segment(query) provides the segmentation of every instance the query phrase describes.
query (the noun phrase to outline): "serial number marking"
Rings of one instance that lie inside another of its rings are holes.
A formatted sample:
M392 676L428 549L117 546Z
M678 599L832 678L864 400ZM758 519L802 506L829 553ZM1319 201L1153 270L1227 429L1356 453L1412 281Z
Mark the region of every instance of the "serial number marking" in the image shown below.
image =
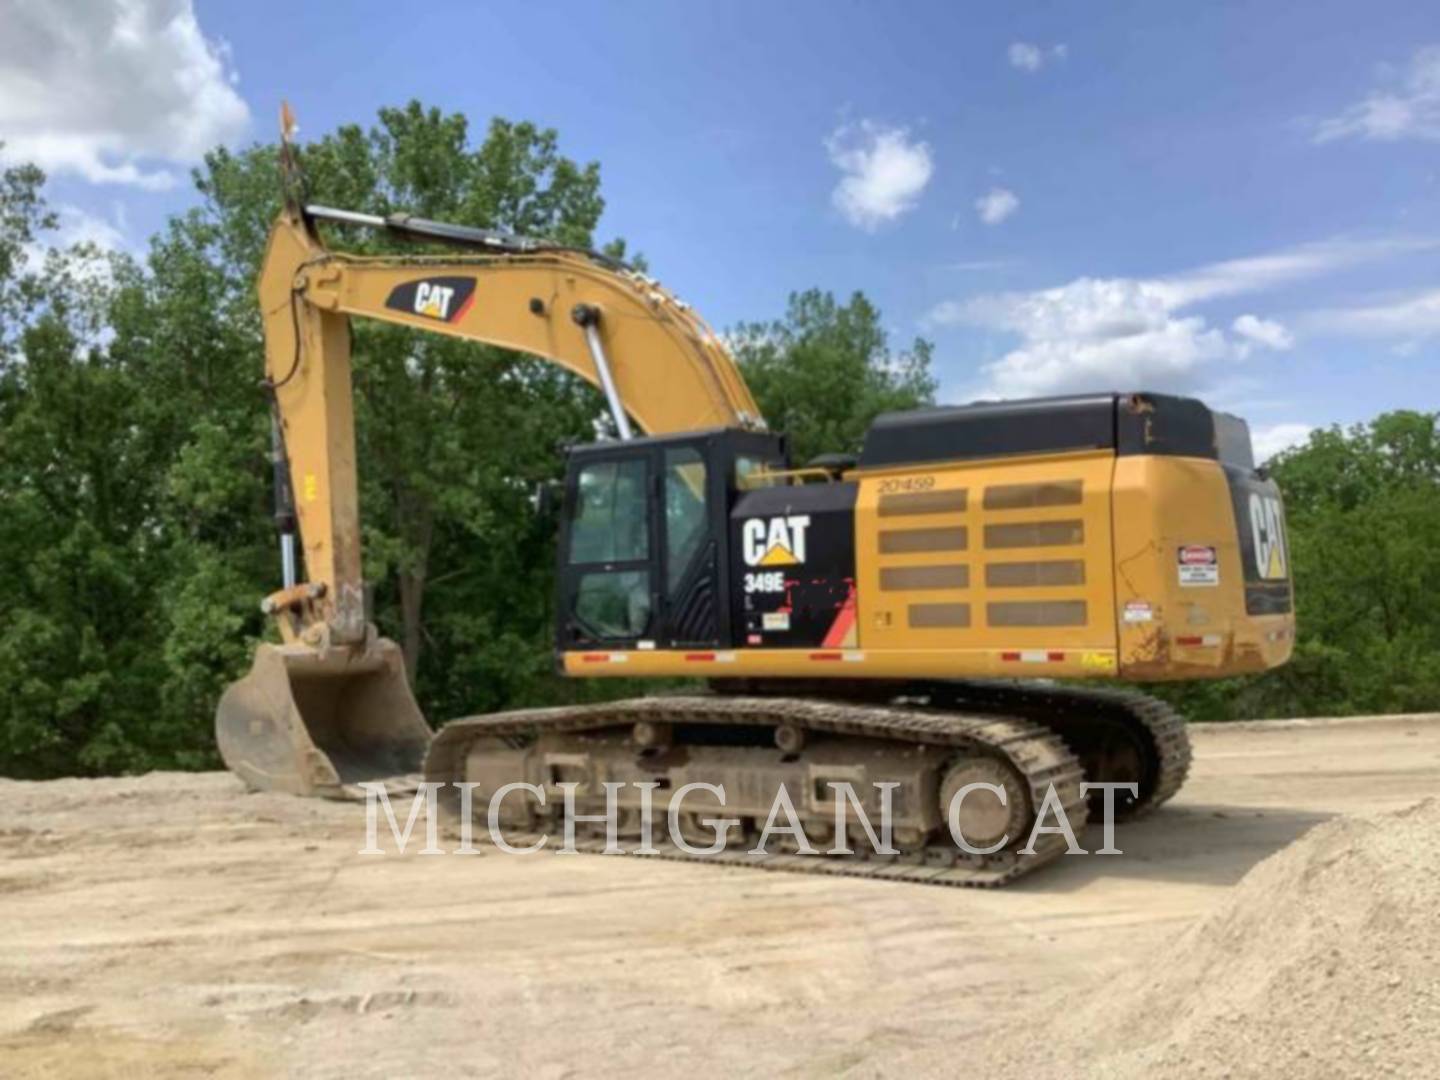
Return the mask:
M878 490L880 494L891 494L899 492L909 492L933 489L936 483L936 478L932 475L881 479Z
M779 593L785 591L784 572L761 572L759 573L746 573L744 587L745 593Z

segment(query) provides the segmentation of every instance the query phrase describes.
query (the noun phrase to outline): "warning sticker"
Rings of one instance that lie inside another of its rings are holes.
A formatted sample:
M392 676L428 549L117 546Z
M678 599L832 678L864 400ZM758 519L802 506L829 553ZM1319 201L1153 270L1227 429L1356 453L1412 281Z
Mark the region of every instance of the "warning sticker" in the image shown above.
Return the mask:
M1154 617L1153 608L1149 602L1142 600L1131 600L1124 605L1122 616L1124 622L1128 624L1143 623L1152 621Z
M1178 582L1181 587L1215 586L1219 584L1218 556L1215 547L1200 545L1187 545L1178 548Z
M786 611L763 613L762 619L763 631L788 631L790 627L790 614Z

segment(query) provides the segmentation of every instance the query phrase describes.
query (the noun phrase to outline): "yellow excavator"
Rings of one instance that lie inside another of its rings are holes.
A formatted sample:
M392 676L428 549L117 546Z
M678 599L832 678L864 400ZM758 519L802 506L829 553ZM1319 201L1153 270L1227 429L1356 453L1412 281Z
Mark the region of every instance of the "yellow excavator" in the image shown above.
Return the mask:
M1151 681L1218 678L1266 670L1289 660L1295 634L1281 494L1254 462L1246 423L1188 398L1132 391L930 408L878 417L856 458L834 455L796 466L783 435L769 432L725 345L688 306L648 277L594 251L401 215L378 217L306 204L292 196L273 226L258 282L272 408L284 587L263 601L282 643L259 645L251 672L227 689L217 709L217 739L226 764L252 788L345 798L369 780L412 791L418 780L473 783L477 801L519 780L553 796L503 802L505 826L539 835L553 826L567 784L579 814L615 813L622 836L636 833L644 799L663 815L671 794L697 782L723 787L734 840L759 829L783 785L816 848L840 848L833 785L849 783L872 812L876 790L891 792L896 855L752 855L732 841L720 860L960 885L1002 884L1065 853L1066 841L1047 832L1021 853L1048 793L1075 825L1088 810L1081 780L1134 784L1118 801L1121 819L1151 811L1181 788L1191 760L1183 719L1158 700L1126 688L1076 686L1076 680ZM398 647L377 635L364 607L348 321L357 316L524 352L559 364L603 391L617 437L569 450L558 542L556 665L566 676L704 679L706 692L460 718L433 736L412 695ZM363 257L330 250L320 236L321 222L373 228L418 244L415 255ZM945 828L954 793L977 782L959 822L974 851L958 848ZM684 835L699 834L717 806L692 797L678 817ZM605 783L626 784L609 807Z

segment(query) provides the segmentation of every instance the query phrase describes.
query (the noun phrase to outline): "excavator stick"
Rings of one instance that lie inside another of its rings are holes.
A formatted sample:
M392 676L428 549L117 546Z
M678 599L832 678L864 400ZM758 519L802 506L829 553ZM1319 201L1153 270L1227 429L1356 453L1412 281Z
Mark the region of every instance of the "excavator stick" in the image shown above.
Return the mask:
M383 781L392 793L415 789L432 734L408 686L401 651L392 641L370 636L364 647L318 650L306 645L259 645L250 672L226 689L215 714L217 742L226 766L251 789L341 799L362 797L361 781Z

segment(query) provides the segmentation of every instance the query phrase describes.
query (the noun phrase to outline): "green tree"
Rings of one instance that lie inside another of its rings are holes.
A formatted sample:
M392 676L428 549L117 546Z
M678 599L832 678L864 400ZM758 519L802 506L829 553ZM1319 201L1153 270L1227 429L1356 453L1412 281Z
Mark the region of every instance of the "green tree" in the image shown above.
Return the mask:
M157 538L156 478L165 468L141 422L143 388L134 374L104 345L113 307L138 279L134 264L85 246L39 252L55 222L39 193L43 178L35 169L17 169L0 178L0 381L0 565L0 607L7 615L0 627L0 772L24 776L143 767L158 746L173 763L197 763L185 739L163 729L154 698L165 677L151 605L167 573Z
M560 445L592 434L601 411L598 394L552 366L506 351L357 320L352 329L366 573L380 630L401 642L422 706L440 718L562 692L549 669L551 535L532 509L533 488L560 475ZM381 215L403 210L432 218L591 245L602 207L597 164L580 165L560 154L556 132L496 119L476 145L465 117L412 104L382 111L371 128L348 125L301 149L313 201ZM172 228L164 256L170 275L155 297L182 336L223 343L230 390L246 396L196 428L172 476L172 490L195 509L263 525L266 419L257 386L261 345L252 284L270 222L280 206L273 146L256 146L242 153L213 152L195 177L204 205ZM230 610L230 587L249 580L253 606L256 585L274 583L273 540L237 546L232 536L196 535L192 555L196 596L177 616L176 660L203 643L194 670L233 673L233 664L215 663L220 642L239 639L228 621L205 620L203 611ZM364 254L416 250L381 233L341 226L329 236L337 248ZM198 309L182 307L197 286L211 299ZM187 324L192 318L215 323L215 334ZM213 696L216 688L201 679L196 694Z
M907 350L891 351L878 309L859 291L845 304L838 304L831 293L813 289L790 295L785 318L771 322L743 324L730 333L734 353L764 415L772 428L790 435L793 459L801 464L824 452L857 452L868 427L878 413L933 403L936 383L929 369L934 346L918 337Z
M1276 675L1280 695L1303 703L1306 713L1386 712L1433 708L1440 699L1440 615L1433 600L1440 592L1440 414L1405 411L1385 414L1368 424L1316 433L1305 447L1286 453L1272 468L1286 496L1294 566L1299 634L1295 661Z
M278 198L273 146L213 152L195 176L201 205L169 221L141 267L93 253L52 255L41 268L27 266L26 255L55 223L40 194L43 177L33 169L8 170L0 179L0 551L9 572L0 583L0 772L29 776L215 764L210 721L218 692L245 668L256 639L270 632L256 602L277 583L278 559L269 517L267 432L254 275ZM422 705L435 717L604 691L559 681L549 668L553 522L539 520L530 503L535 483L559 477L561 443L592 437L602 415L598 394L554 367L506 352L357 323L354 344L367 568L381 630L404 641ZM588 245L602 209L597 168L563 157L554 131L498 120L472 145L465 119L415 105L383 111L375 127L345 127L305 148L315 201L383 213L401 210ZM366 253L391 249L384 237L341 228L336 245Z
M38 283L36 268L29 265L34 247L42 234L56 226L57 218L45 203L42 193L44 174L37 168L28 164L0 169L0 357L5 355L15 348L15 339Z

